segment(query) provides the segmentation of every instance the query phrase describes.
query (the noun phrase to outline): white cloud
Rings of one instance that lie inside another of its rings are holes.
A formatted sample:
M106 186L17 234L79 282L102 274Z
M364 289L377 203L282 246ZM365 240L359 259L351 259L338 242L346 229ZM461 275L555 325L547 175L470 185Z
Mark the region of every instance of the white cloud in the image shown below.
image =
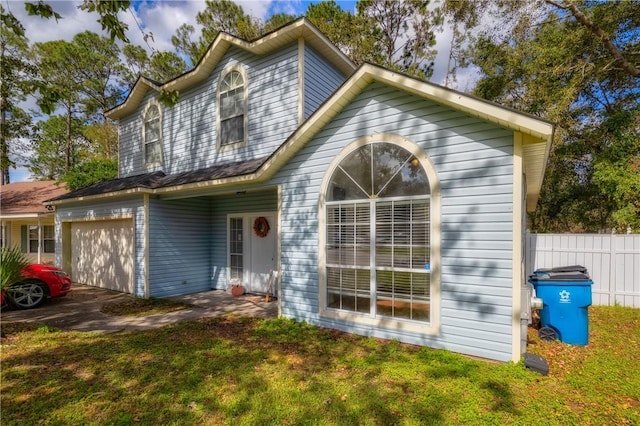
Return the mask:
M173 49L170 39L184 22L193 25L196 29L196 36L200 34L200 27L196 22L196 14L206 8L205 0L146 0L137 2L128 10L119 13L119 18L128 25L127 35L131 43L148 48L144 40L144 34L152 33L153 39L147 41L153 49L164 51ZM25 10L23 1L4 0L2 5L15 15L25 28L28 39L32 42L41 42L60 39L70 41L77 33L88 30L104 36L108 36L97 21L99 15L81 10L77 7L82 4L82 0L45 0L63 17L58 21L52 18L47 20L36 16L29 16ZM264 21L271 13L284 13L295 15L304 13L310 1L306 0L235 0L247 14ZM346 7L355 2L342 1Z
M198 34L200 28L195 19L197 13L205 8L205 1L164 1L160 2L148 2L144 3L137 8L137 13L132 9L125 14L122 14L122 18L128 24L129 28L127 35L130 39L131 43L147 47L143 37L143 32L153 34L153 40L149 39L148 42L154 49L161 51L172 51L173 47L170 40L180 26L186 23L195 27ZM133 18L132 13L136 13L137 23ZM138 27L138 22L142 28L142 32Z
M258 18L262 20L265 20L269 11L272 1L270 0L257 0L235 0L235 3L242 7L245 13L255 18ZM292 3L289 1L279 1L276 3Z
M437 55L434 64L434 73L430 81L440 85L445 85L447 76L447 69L450 65L449 58L451 46L451 42L453 37L453 28L450 22L445 22L443 26L443 31L436 34L436 43ZM478 71L475 67L457 68L454 82L453 76L449 76L448 87L465 92L471 92L479 76Z
M148 41L157 50L173 50L170 40L178 27L184 23L188 23L197 27L195 20L196 13L205 8L204 0L195 1L148 1L139 3L127 10L119 13L119 18L129 26L126 34L132 43L144 46L143 33L138 26L139 23L145 33L152 32L154 41ZM69 1L50 1L46 1L63 17L58 21L52 18L47 20L36 16L29 16L24 8L24 2L3 2L3 6L12 12L25 28L27 37L32 42L41 42L60 39L69 41L79 32L89 30L107 37L108 35L97 21L99 15L81 10L77 7L83 2L77 0Z
M446 23L443 26L443 31L436 34L436 46L437 54L434 63L434 73L431 80L434 83L443 85L445 81L447 70L450 45L453 35L453 31L451 26Z
M144 38L144 34L152 34L154 40L148 39L147 41L152 48L161 51L170 51L174 49L171 43L171 38L179 27L186 23L192 25L196 30L195 37L199 36L201 27L196 21L197 13L206 9L205 0L193 0L191 1L147 1L139 4L125 13L120 14L121 19L128 24L129 29L127 35L131 42L147 48ZM253 17L264 20L268 14L271 1L237 0L237 4L243 7L244 11ZM142 27L142 32L138 26Z
M47 19L41 18L37 16L29 16L25 10L24 6L24 2L7 2L2 5L6 8L10 10L22 24L25 28L27 38L32 42L43 42L53 40L71 40L75 34L86 30L90 30L100 34L102 33L100 25L96 20L98 15L88 13L77 8L80 2L76 1L50 1L49 3L57 13L58 12L63 18L57 21L53 18Z

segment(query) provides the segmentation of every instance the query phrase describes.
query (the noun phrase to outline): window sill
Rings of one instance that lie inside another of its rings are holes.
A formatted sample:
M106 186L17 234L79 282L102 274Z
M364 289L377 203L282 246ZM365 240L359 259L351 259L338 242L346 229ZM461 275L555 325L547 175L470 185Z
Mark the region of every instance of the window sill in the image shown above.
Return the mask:
M218 152L222 152L234 150L243 147L247 145L246 141L240 141L242 142L237 142L225 145L218 145Z
M145 167L147 170L159 168L163 165L162 164L161 162L157 162L153 163L145 163Z
M320 317L330 319L345 321L361 325L366 325L393 331L404 331L413 333L417 333L425 335L439 335L439 328L432 323L420 323L416 321L403 321L386 317L382 317L374 318L366 314L361 314L330 309L325 309L320 311Z

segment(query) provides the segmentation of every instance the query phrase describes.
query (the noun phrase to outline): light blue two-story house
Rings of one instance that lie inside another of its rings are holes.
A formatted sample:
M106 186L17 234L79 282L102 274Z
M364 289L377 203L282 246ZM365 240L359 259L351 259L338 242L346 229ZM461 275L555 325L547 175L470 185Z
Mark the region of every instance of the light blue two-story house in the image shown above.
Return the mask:
M141 78L123 103L107 113L119 123L119 177L54 199L57 263L71 273L75 281L128 292L141 297L164 297L243 285L250 293L276 292L281 315L323 326L504 361L519 360L526 337L521 326L524 304L523 239L526 211L535 208L554 127L549 122L367 63L358 68L306 19L300 19L251 42L220 33L195 69L163 84ZM158 100L163 92L179 91L179 102L170 108ZM269 278L277 276L273 289Z

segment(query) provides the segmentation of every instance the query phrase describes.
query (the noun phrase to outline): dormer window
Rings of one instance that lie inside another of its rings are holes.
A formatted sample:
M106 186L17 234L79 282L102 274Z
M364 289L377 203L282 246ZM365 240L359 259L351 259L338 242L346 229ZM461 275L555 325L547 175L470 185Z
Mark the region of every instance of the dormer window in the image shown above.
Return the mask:
M144 116L144 128L143 132L144 142L144 159L146 168L161 164L162 158L162 138L161 115L159 106L155 104L151 104L146 110Z
M243 144L246 140L246 122L247 110L246 93L247 87L245 75L241 70L233 69L225 74L220 83L218 92L219 146L221 148L230 147L237 144Z

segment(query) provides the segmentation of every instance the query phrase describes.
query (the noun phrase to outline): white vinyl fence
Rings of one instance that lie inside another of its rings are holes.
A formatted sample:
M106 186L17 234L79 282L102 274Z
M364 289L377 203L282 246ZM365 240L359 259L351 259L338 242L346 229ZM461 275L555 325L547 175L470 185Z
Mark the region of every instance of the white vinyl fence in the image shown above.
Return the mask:
M581 265L586 267L594 283L592 289L593 305L620 305L630 307L640 308L640 235L594 234L527 234L525 241L525 274L530 275L535 269L574 265Z

